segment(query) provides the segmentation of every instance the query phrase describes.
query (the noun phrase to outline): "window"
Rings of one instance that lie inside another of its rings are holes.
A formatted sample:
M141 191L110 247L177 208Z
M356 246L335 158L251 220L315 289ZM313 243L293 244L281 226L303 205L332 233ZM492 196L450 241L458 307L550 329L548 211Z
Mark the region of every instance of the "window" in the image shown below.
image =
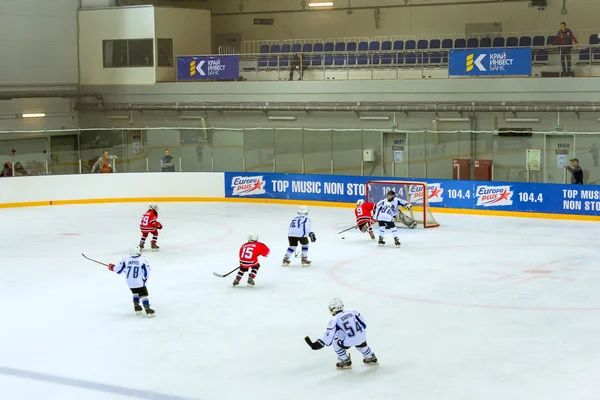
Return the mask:
M103 40L103 64L104 68L143 67L152 67L154 64L153 39L134 39L130 40Z
M168 39L162 38L164 39L157 39L158 67L173 67L173 39Z

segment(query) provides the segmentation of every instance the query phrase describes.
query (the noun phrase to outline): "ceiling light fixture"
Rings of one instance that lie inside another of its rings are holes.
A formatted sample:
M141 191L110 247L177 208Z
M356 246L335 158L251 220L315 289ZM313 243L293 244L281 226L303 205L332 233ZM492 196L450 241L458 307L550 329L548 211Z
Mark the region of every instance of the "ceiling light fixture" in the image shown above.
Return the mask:
M275 121L294 121L297 119L296 116L268 116L268 120Z
M505 118L505 122L540 122L540 118L535 117L531 118L523 118L516 117L512 118Z
M307 5L310 7L330 7L334 6L334 3L332 2L312 2Z
M42 118L46 116L46 114L44 113L25 113L20 115L22 116L20 117L25 118Z
M436 119L439 122L471 122L471 118L463 117L440 117Z
M377 116L373 115L375 116L360 116L359 119L362 120L373 120L382 121L386 121L390 120L390 117L388 116Z

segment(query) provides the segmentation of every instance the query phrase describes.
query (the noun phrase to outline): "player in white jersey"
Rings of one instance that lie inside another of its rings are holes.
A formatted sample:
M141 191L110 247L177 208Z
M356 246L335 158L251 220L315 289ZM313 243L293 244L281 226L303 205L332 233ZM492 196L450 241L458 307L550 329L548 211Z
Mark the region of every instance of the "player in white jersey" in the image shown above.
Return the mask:
M396 216L401 212L398 207L404 207L410 210L412 206L409 202L395 197L395 192L391 190L387 192L387 198L382 200L377 203L374 219L378 221L379 229L379 236L378 245L381 246L385 245L384 236L386 228L389 228L394 238L395 246L399 247L401 244L399 240L397 228L394 223Z
M295 251L299 242L302 246L302 260L301 262L303 267L307 267L311 265L311 261L308 260L309 238L312 242L316 242L316 236L312 229L311 219L307 216L309 212L307 206L301 206L298 210L298 215L291 221L288 232L288 239L289 245L281 265L286 266L290 264L290 257Z
M366 323L361 314L356 311L350 310L344 310L344 305L340 298L334 298L329 304L329 310L334 317L331 320L323 337L314 342L307 336L304 338L308 345L314 350L319 350L326 346L333 346L334 349L340 361L336 365L337 369L351 369L352 364L350 355L345 351L351 347L356 347L363 355L363 363L370 365L377 365L378 361L371 348L367 345L366 336Z
M150 306L146 284L151 269L147 259L141 256L142 251L139 246L134 246L129 253L129 256L122 259L118 265L113 264L109 264L109 270L125 276L129 287L133 295L134 311L139 315L142 311L141 303L145 310L148 317L154 317L154 311Z

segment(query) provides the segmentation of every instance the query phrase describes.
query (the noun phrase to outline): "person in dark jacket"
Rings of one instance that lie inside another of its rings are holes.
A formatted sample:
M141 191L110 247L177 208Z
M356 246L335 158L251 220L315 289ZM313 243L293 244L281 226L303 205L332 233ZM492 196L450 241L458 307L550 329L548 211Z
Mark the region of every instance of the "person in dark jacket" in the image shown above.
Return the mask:
M578 40L570 29L566 27L566 22L561 22L559 30L553 43L553 45L560 45L560 56L562 68L562 72L567 74L571 74L571 50L574 42L578 47Z
M297 70L299 71L300 77L298 80L303 80L304 73L308 67L308 61L306 57L300 53L296 53L290 63L290 72L289 81L293 80L294 71Z
M576 158L570 159L572 166L570 167L566 165L565 164L565 168L572 173L572 177L571 182L573 184L583 184L583 171L579 165L579 160Z
M165 148L164 155L161 159L161 166L162 172L175 172L174 158L170 155L170 150Z
M0 177L8 177L13 176L13 169L12 162L6 162L3 168L0 172Z

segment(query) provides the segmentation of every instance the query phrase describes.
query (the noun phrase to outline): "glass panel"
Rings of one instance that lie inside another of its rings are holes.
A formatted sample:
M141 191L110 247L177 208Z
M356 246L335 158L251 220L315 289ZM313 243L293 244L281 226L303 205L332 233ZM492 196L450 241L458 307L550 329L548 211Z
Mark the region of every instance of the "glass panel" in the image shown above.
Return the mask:
M396 172L396 177L426 178L426 148L425 141L427 136L423 133L407 133L408 155L408 174L404 174L402 169Z
M459 145L457 133L447 133L425 132L426 146L427 177L437 179L453 179L453 159L459 158ZM418 158L417 154L415 157Z
M173 67L173 39L157 39L157 49L158 67Z
M128 63L127 57L128 53L127 46L127 40L103 40L103 64L104 68L123 67L127 67Z
M476 133L475 136L475 148L474 153L473 160L480 160L492 162L493 158L493 149L494 137L492 133ZM479 180L494 180L498 179L494 175L494 171L488 170L480 171L476 171L472 179Z
M303 142L304 172L307 174L331 174L332 172L331 162L333 157L332 150L332 131L310 131L304 130L301 134L303 135L302 142Z
M517 137L493 136L493 154L494 176L494 181L508 181L527 182L526 169L526 151L530 145L531 139L527 137Z
M575 138L575 152L574 156L579 159L581 168L583 169L584 177L583 184L592 184L596 185L600 184L600 170L599 159L600 135L577 135Z
M546 182L551 183L571 183L571 174L562 166L565 164L569 166L572 164L568 161L574 157L574 144L573 135L548 135L546 138L546 155L547 167L545 171ZM539 147L543 148L543 144Z
M0 177L17 176L42 175L47 174L48 165L49 143L47 138L38 138L34 139L28 139L0 141L0 161L2 165L0 172Z
M128 40L128 66L133 67L150 67L154 65L153 52L153 39L138 39L136 40Z
M183 171L194 171L205 172L213 170L213 134L212 130L180 130L181 162Z
M301 173L302 169L302 130L275 130L275 150L276 172L285 173Z
M181 170L181 146L180 131L177 129L171 129L167 130L150 130L146 132L147 142L147 152L149 171L154 172L172 172Z
M68 135L66 136L55 136L50 139L51 147L50 157L51 161L50 174L79 174L79 162L78 139L77 135Z
M364 162L364 176L387 176L387 172L386 165L388 158L381 154L382 144L382 132L372 131L368 131L362 130L363 150L373 150L374 160L373 162ZM392 167L390 163L388 167ZM390 172L391 168L389 168Z
M332 131L333 149L334 171L334 175L361 175L363 171L361 166L363 154L363 135L361 131L355 132L346 132Z
M147 172L147 161L146 151L147 143L145 131L141 130L135 130L133 131L124 131L123 134L125 142L115 154L118 156L118 163L121 167L118 172Z
M221 171L236 172L244 170L244 131L234 131L220 130L213 133L214 169L216 171Z
M113 164L115 168L115 172L123 172L123 157L127 154L123 144L124 136L122 131L85 131L80 134L80 154L83 173L90 173L94 164L98 162L95 172L111 172ZM103 159L106 152L106 163Z
M262 129L260 130L249 130L244 132L244 155L246 162L246 171L253 172L273 172L274 144L274 133L273 129Z

